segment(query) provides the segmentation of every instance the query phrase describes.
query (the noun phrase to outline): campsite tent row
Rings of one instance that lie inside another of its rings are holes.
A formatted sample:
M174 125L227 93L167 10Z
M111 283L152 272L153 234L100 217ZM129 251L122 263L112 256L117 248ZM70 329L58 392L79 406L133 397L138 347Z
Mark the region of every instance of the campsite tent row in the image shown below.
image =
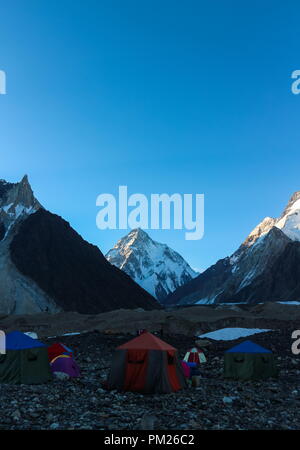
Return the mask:
M129 391L147 393L164 393L175 392L186 387L186 382L178 356L177 350L151 333L146 332L118 347L114 353L110 372L107 382L107 388L122 391ZM36 384L51 381L53 372L64 372L72 376L80 376L79 369L74 360L72 351L62 344L55 344L48 348L42 343L20 332L16 331L6 335L6 354L0 354L0 382L15 384ZM247 341L227 351L224 358L224 377L239 379L259 379L277 375L277 370L272 352L249 341Z

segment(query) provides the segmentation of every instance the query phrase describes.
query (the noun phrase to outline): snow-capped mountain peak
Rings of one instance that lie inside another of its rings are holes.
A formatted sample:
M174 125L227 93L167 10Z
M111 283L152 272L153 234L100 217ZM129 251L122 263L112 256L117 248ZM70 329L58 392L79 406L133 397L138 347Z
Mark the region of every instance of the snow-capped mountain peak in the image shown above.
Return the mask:
M265 217L252 231L248 236L244 242L245 247L249 247L255 243L258 239L270 231L270 230L276 223L276 219L269 217Z
M293 195L290 200L282 215L276 222L276 227L280 229L291 239L295 241L300 241L300 191L296 191Z
M252 231L248 236L242 245L244 247L249 247L254 244L257 240L268 233L274 226L281 230L284 234L294 241L300 241L300 191L296 191L292 196L282 214L279 218L275 218L267 217L255 227Z
M186 283L198 275L179 254L166 245L152 240L144 230L137 228L129 232L126 236L119 240L115 246L107 253L106 258L114 265L123 270L132 278L146 290L159 300L161 300L178 287Z
M0 234L3 237L6 233L17 220L23 216L27 216L37 211L41 206L34 196L33 192L29 183L27 175L25 175L19 183L9 183L4 180L0 179L0 223L1 227Z

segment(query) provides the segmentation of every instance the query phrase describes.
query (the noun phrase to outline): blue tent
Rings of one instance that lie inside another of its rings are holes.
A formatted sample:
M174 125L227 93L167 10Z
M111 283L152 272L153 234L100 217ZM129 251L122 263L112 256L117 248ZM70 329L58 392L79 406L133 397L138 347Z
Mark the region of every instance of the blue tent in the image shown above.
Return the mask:
M271 351L249 340L248 340L241 343L226 351L226 353L272 353Z
M21 332L17 331L9 332L6 336L6 350L18 350L35 348L40 347L45 347L45 345L36 339L34 339L27 335Z
M47 347L36 339L34 339L27 335L18 331L14 331L6 335L5 353L0 355L0 383L19 384L37 384L46 382L52 379L51 369L49 364Z
M265 379L269 377L275 377L278 375L278 371L273 353L269 350L249 340L247 340L226 351L224 357L224 377L229 378L242 380L259 379Z

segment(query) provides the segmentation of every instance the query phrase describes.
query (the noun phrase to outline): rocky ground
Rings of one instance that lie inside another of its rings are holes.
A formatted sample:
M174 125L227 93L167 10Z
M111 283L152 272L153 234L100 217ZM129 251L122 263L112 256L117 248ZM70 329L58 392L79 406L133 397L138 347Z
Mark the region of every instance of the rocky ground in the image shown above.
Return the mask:
M293 355L291 351L291 334L298 326L291 324L275 331L253 336L252 340L274 351L280 370L279 378L256 382L225 381L223 377L223 351L241 341L221 342L214 341L206 352L207 362L201 369L201 386L197 388L191 387L178 393L163 395L145 395L130 393L109 392L103 389L101 384L106 378L114 348L130 339L129 335L107 335L94 331L82 335L66 336L60 339L75 351L76 359L83 373L81 379L55 380L44 385L28 386L0 385L0 429L18 430L61 429L79 429L128 430L149 429L166 430L227 429L231 430L278 429L300 429L300 356ZM181 358L194 341L193 338L180 335L164 336L164 340L177 347ZM43 340L50 344L58 339Z

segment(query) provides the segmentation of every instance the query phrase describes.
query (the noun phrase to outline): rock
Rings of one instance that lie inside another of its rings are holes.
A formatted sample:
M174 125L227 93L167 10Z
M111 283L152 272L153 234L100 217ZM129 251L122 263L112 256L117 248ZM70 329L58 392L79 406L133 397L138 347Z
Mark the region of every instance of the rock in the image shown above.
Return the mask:
M195 341L195 345L198 347L202 348L212 346L212 342L206 339L199 339Z
M69 375L63 372L54 372L53 374L56 379L64 381L65 380L69 379L70 377Z
M154 430L157 422L157 418L153 415L151 415L145 414L142 418L140 422L140 429L143 430Z
M12 416L13 420L18 421L21 419L21 414L19 410L15 410L12 414Z
M278 392L278 388L274 387L269 387L269 389L268 387L269 391L274 392L272 393L277 393Z
M224 396L222 400L224 402L222 403L229 404L233 403L233 401L237 398L235 397Z
M104 389L100 388L99 388L95 391L98 393L106 393L106 391Z

